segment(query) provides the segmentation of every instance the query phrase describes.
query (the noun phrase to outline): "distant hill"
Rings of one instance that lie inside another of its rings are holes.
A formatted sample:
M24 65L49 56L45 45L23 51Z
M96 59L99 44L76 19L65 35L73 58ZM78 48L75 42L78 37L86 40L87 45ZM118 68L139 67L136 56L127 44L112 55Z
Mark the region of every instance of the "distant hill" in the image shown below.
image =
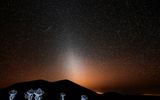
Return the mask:
M101 100L160 100L160 96L152 96L138 95L133 95L135 94L132 95L122 94L115 92L106 92L102 94L99 98Z
M32 89L36 89L40 88L46 93L43 96L42 100L60 100L60 93L62 93L62 92L66 94L65 99L66 100L81 100L81 95L86 95L88 98L88 100L120 100L118 99L127 100L133 100L140 99L160 100L160 97L150 96L132 95L124 95L114 92L107 92L100 95L100 94L95 93L95 92L77 84L71 81L67 80L63 80L54 82L50 82L42 80L35 80L37 81L32 81L20 83L17 83L5 88L0 90L0 100L9 100L9 96L8 92L13 89L18 91L18 94L17 94L15 99L13 100L25 100L24 97L24 93L29 90Z
M18 95L17 93L15 100L24 100L24 92L25 94L27 90L32 89L36 89L40 88L44 90L45 94L43 95L43 99L41 100L60 100L60 93L62 93L62 92L66 94L65 99L66 100L80 100L81 96L81 95L85 95L92 100L98 100L98 94L90 90L75 83L68 80L63 80L54 82L50 82L42 80L35 80L37 81L33 81L21 83L17 83L6 88L2 89L1 94L0 96L4 99L2 100L8 100L9 95L8 93L9 91L14 89L18 91Z

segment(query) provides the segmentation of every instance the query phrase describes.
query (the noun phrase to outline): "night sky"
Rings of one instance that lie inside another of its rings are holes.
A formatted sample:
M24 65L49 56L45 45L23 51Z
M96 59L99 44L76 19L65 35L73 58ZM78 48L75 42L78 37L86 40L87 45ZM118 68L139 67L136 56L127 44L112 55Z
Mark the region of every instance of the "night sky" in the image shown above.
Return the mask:
M102 92L111 90L124 93L139 94L160 94L160 4L159 0L2 0L0 4L0 88L2 88L17 82L21 82L41 79L51 81L55 81L64 79L68 79L88 88L93 90Z

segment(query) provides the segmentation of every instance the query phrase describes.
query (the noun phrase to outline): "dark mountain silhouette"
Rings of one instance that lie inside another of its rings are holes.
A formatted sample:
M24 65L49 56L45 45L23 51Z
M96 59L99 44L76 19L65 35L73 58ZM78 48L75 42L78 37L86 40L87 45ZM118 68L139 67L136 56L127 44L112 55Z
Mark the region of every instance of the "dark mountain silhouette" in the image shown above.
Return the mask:
M64 80L53 82L49 82L42 80L35 80L37 81L32 81L28 82L20 83L15 84L3 89L2 90L0 96L1 98L2 96L3 100L8 100L9 96L8 92L13 89L18 91L18 95L17 93L15 100L24 100L24 92L25 94L27 90L32 89L36 89L40 88L44 90L45 94L43 96L42 100L60 100L60 93L62 93L62 92L66 94L65 99L66 100L80 100L81 96L81 95L85 95L92 100L98 100L98 94L97 94L94 92L90 90L75 83L68 80Z
M88 100L117 100L122 99L122 100L126 99L127 100L146 99L155 100L155 99L159 100L160 99L158 96L158 98L154 96L150 96L134 95L123 95L119 93L113 92L107 92L101 95L96 93L95 92L77 84L71 81L67 80L63 80L54 82L50 82L42 80L35 80L37 81L32 81L20 83L17 83L15 84L0 90L0 100L9 100L9 96L8 92L13 89L18 91L18 94L17 94L15 99L13 100L25 100L24 95L28 90L32 89L36 90L35 89L41 88L45 93L43 96L42 100L60 100L60 93L66 93L65 100L81 100L81 95L86 95L88 98Z

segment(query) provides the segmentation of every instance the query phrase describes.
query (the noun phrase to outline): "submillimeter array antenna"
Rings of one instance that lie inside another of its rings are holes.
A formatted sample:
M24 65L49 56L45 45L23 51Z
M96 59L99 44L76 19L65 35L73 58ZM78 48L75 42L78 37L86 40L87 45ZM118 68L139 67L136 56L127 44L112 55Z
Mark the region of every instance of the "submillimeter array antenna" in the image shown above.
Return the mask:
M88 100L88 97L85 95L81 95L81 100Z
M25 99L32 100L34 95L34 91L35 90L32 89L28 90L25 94Z
M16 96L17 92L16 90L13 90L9 91L9 100L14 100L15 96Z
M43 93L44 95L44 91L42 89L38 88L37 91L36 89L34 93L35 95L34 99L37 100L41 100L42 98Z
M67 95L64 93L59 94L61 95L61 100L64 100L64 97Z

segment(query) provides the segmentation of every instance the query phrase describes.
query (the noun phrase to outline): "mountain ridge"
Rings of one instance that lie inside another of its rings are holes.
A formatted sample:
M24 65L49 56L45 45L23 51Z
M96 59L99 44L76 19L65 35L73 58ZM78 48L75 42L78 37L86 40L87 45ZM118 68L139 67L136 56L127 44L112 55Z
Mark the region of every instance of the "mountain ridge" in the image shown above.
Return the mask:
M84 87L69 80L65 79L66 80L60 80L53 82L51 82L43 80L37 80L24 82L16 83L7 87L3 89L2 90L1 95L4 96L4 100L7 100L9 95L8 92L12 90L16 90L18 92L17 97L18 98L14 100L19 100L24 98L24 92L25 94L28 90L32 89L35 90L39 88L41 88L45 93L43 97L44 97L44 100L59 99L60 97L60 93L66 93L66 98L68 98L68 100L76 99L80 99L81 97L81 95L85 95L94 100L94 99L97 100L96 99L98 96L99 95L95 92Z
M43 90L44 92L44 94L42 100L49 100L60 99L61 96L59 95L62 93L66 93L65 100L81 100L81 96L84 95L86 95L89 99L90 100L113 100L118 98L119 99L127 99L125 100L132 99L155 99L156 96L152 96L134 95L125 95L115 92L111 91L109 92L105 92L102 94L98 94L95 92L87 88L73 82L69 80L65 79L64 80L60 80L52 82L51 82L44 80L37 80L24 82L16 83L5 88L1 89L0 90L0 96L2 99L3 100L8 100L9 96L9 91L14 90L16 90L18 92L15 99L13 100L25 100L24 97L24 93L31 89L36 90L39 88Z

